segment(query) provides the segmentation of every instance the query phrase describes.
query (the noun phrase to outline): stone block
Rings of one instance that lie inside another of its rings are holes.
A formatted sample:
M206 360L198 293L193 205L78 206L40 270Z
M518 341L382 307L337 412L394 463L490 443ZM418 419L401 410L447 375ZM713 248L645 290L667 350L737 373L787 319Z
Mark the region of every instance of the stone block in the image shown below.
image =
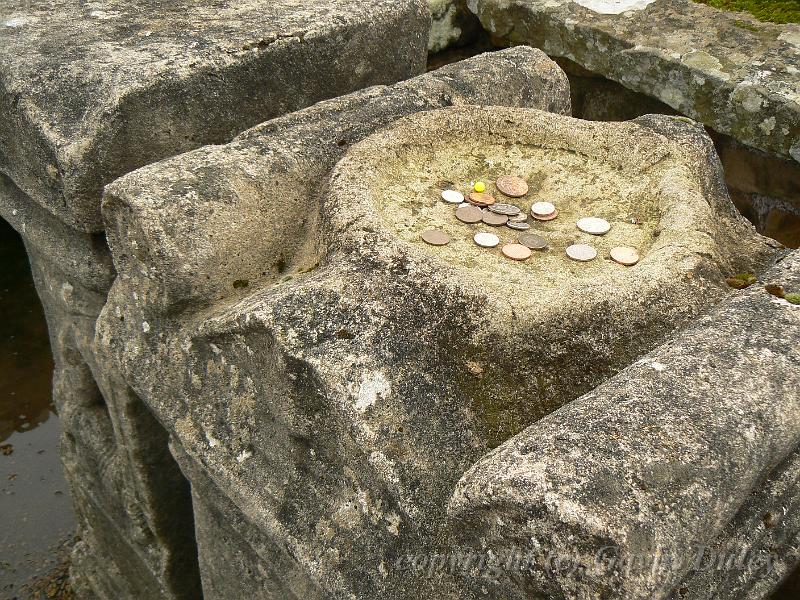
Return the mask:
M390 83L423 72L430 17L424 0L320 0L312 5L296 0L254 0L226 5L181 1L145 8L130 2L108 0L86 4L62 0L44 7L25 3L4 12L0 38L0 171L9 176L21 190L70 226L93 233L101 229L99 202L104 185L133 169L205 144L227 142L236 134L262 121L369 85Z

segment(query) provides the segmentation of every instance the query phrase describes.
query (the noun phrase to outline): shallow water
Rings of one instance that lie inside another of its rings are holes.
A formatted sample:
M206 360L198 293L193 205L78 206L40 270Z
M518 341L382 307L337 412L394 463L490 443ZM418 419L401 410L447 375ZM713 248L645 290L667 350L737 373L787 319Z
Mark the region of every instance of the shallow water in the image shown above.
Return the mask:
M27 259L21 238L0 218L0 448L5 449L0 454L0 578L0 598L15 598L19 594L20 586L32 576L44 572L53 566L54 555L51 549L73 531L75 523L67 486L58 456L59 423L52 404L51 391L52 361L44 316L33 284Z

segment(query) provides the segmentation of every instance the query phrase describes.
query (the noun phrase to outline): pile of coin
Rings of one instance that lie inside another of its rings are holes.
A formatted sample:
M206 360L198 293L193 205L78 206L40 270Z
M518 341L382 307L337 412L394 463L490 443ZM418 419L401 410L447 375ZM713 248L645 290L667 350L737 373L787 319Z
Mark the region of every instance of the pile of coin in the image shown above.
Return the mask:
M441 192L442 201L456 206L455 219L467 224L483 224L494 227L505 226L518 232L525 232L531 228L526 212L519 206L511 203L499 202L486 191L486 184L480 180L472 184L472 190L466 196L455 189L447 189ZM531 257L533 250L546 250L550 246L544 237L530 233L519 233L517 243L505 244L501 249L502 254L511 260L524 261ZM503 175L496 180L495 187L502 194L510 198L521 198L528 193L529 187L525 179L512 175ZM598 217L583 217L575 223L578 230L592 235L601 236L611 230L610 222ZM538 201L531 206L530 215L534 220L545 222L558 218L560 212L552 202ZM580 262L587 262L595 259L599 253L592 245L580 243L566 247L566 254L570 259ZM618 247L610 251L610 258L621 265L633 266L640 260L636 248ZM421 234L423 241L434 246L443 246L451 241L450 235L440 230L427 230ZM494 248L500 244L500 237L491 232L479 231L474 236L474 242L482 248Z

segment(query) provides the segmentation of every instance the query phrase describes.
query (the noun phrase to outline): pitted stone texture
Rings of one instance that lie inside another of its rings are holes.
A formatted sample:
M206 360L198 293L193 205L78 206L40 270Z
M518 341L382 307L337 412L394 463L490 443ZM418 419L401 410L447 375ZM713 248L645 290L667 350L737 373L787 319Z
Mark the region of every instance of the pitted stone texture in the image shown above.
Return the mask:
M0 21L0 167L23 191L67 223L82 230L97 231L101 226L99 202L103 186L117 177L145 164L206 144L228 141L237 133L267 119L365 86L405 79L423 71L430 18L425 0L323 0L310 4L301 0L253 0L228 4L204 2L135 2L115 0L87 3L63 1L5 4Z
M108 186L104 206L111 246L120 272L100 320L97 343L112 352L135 390L144 397L174 437L176 452L203 498L199 502L198 541L201 565L212 565L221 551L231 559L226 568L204 568L204 592L212 597L269 597L269 590L284 590L286 573L297 570L293 586L306 579L330 597L409 597L450 584L409 580L390 571L399 539L412 551L428 525L438 527L430 497L446 498L454 481L429 479L437 494L411 492L400 479L387 491L386 482L404 469L390 449L366 451L370 434L358 421L361 409L386 396L391 375L374 357L373 338L380 329L413 335L408 323L384 323L384 298L398 297L382 283L371 292L362 267L342 263L333 271L320 265L319 210L330 171L349 146L409 113L456 104L522 104L569 113L569 92L565 76L540 50L518 48L475 58L387 88L375 88L327 102L259 126L224 147L204 148L135 172ZM447 390L447 404L453 407L452 443L459 447L467 441L455 426L464 410L456 390ZM399 448L411 445L422 433L400 429L392 429ZM483 452L476 439L474 454L452 470L458 475ZM433 379L419 397L442 397ZM387 351L404 352L396 337L386 335ZM406 510L424 515L404 526ZM280 573L269 568L272 564L293 565ZM225 496L215 499L206 478Z
M800 25L777 25L760 22L745 14L724 12L687 0L657 0L645 7L616 14L601 14L585 6L604 3L591 0L579 4L566 0L473 0L469 5L490 33L509 44L525 43L544 49L549 55L569 58L585 68L618 82L631 89L657 98L673 108L755 148L800 161Z
M439 52L451 46L465 44L475 39L480 29L480 25L476 17L467 7L467 0L428 0L432 19L427 50L432 53Z
M730 207L711 143L697 124L660 117L605 128L533 110L473 107L470 103L567 107L567 87L540 53L527 47L474 59L389 88L362 91L264 124L224 147L202 149L132 173L107 188L104 206L110 243L119 273L98 323L97 344L114 355L128 382L170 430L175 453L201 496L198 541L201 566L221 554L229 558L228 570L210 569L203 589L216 599L239 594L266 599L289 571L298 585L333 598L474 598L459 578L409 573L396 567L403 555L437 551L449 542L445 509L456 482L489 448L548 411L591 388L726 292L722 278L730 270L759 269L773 251ZM656 283L613 297L623 302L592 319L584 310L596 293L588 283L567 282L576 294L559 296L581 316L548 324L528 323L510 312L515 298L499 297L495 285L425 253L380 221L374 185L385 167L370 171L380 158L391 164L402 133L410 151L419 148L420 174L438 165L422 152L451 140L463 142L467 123L485 137L531 129L527 139L550 132L545 146L578 150L577 157L611 156L610 171L645 177L671 166L675 175L658 200L666 212L659 251L683 261L666 267ZM564 354L564 383L557 372L536 372L539 356L561 352L560 339L591 365L582 377ZM497 351L504 346L531 352L514 361ZM686 212L676 215L667 209L686 194ZM484 318L494 312L502 326L494 329ZM460 105L442 112L419 112L454 104ZM686 232L687 239L677 244L675 231ZM355 141L333 175L336 161ZM281 576L272 564L288 565ZM513 75L517 85L500 87Z
M515 545L552 553L587 566L586 572L548 577L540 570L530 576L505 577L495 590L504 598L527 598L540 592L551 598L667 598L679 587L683 598L764 598L798 562L797 537L800 532L800 502L796 496L800 434L800 308L768 294L759 284L729 299L685 331L598 388L543 419L478 462L462 477L449 507L457 531L470 531L469 537L498 552ZM704 545L712 552L726 549L735 556L749 546L756 559L749 568L716 569L704 561L700 570L690 575L697 547ZM765 274L762 280L800 290L800 253L794 253ZM605 547L618 560L616 570L597 558ZM663 560L656 570L650 561L658 552ZM769 554L775 569L768 572L765 555Z

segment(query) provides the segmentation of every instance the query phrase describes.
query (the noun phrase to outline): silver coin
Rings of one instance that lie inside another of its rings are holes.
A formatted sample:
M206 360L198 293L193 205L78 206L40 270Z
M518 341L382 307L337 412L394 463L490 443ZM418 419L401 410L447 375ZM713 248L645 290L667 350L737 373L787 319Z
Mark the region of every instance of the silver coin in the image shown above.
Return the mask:
M462 208L467 206L471 206L471 204L467 202L463 202L459 204L457 208Z
M482 247L489 248L496 247L499 243L499 238L497 235L487 232L479 232L474 235L474 240L476 244Z
M509 220L506 224L506 226L514 230L521 231L529 230L530 226L527 222L517 222Z
M464 197L462 193L456 190L449 189L442 191L441 196L443 201L447 203L454 204L459 204L464 202Z
M526 213L524 212L520 212L519 214L512 216L509 217L509 221L518 222L523 222L527 221L528 217Z
M597 252L595 248L587 244L575 244L566 248L566 255L573 260L581 262L587 262L592 260L597 257Z
M577 223L577 227L582 231L594 235L602 235L606 233L610 230L610 225L606 220L595 217L586 217L578 220Z
M524 234L519 236L518 240L520 244L524 245L533 250L544 250L548 248L548 243L546 239L541 236L534 234Z
M556 208L552 203L548 202L537 202L532 205L531 209L531 213L535 216L546 216L550 215L555 212Z
M498 214L505 215L510 217L521 213L521 209L515 205L504 203L496 203L488 207L490 211Z

